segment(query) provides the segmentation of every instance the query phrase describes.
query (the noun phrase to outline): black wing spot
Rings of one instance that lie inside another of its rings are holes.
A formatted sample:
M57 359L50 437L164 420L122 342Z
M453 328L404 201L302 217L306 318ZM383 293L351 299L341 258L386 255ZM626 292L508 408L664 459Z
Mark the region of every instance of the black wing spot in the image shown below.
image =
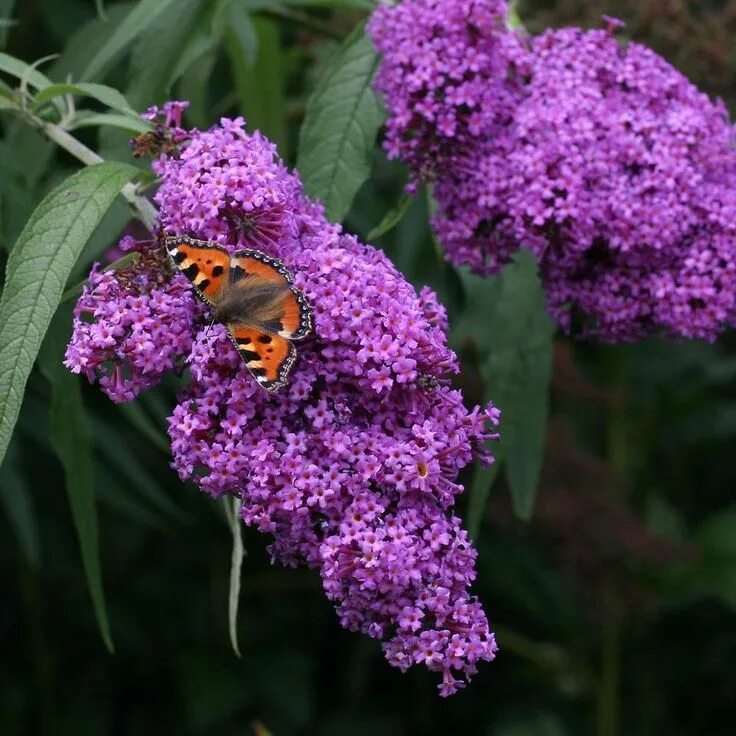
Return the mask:
M268 344L272 342L272 337L269 335L262 335L258 337L259 342L260 342L264 344Z
M266 375L266 373L265 369L261 368L253 368L249 367L249 369L252 374L257 377L261 376L261 377Z
M237 341L239 345L247 345L251 343L251 339L249 337L246 337L242 338L238 338Z
M182 263L187 257L185 253L179 249L173 257L174 262L178 265Z
M200 282L197 285L198 288L203 291L209 286L210 282L208 279L205 279Z
M212 275L216 277L218 277L222 275L224 271L224 267L220 265L216 265L212 270ZM207 262L210 263L210 261Z
M256 361L260 361L260 355L256 352L249 350L241 349L241 354L243 358L246 362Z
M192 280L196 277L199 272L199 268L196 264L192 263L190 266L185 269L182 269L182 271L188 278Z
M237 264L231 271L231 281L235 281L239 280L245 276L246 271Z
M278 333L283 330L283 326L282 322L278 319L268 320L262 323L262 327L271 332Z

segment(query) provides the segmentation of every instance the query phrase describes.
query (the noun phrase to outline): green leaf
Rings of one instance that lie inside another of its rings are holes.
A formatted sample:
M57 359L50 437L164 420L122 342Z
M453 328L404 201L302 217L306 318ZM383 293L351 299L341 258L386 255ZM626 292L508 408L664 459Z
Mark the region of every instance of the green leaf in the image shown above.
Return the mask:
M38 89L51 85L53 83L46 76L34 69L32 65L18 59L7 54L0 52L0 71L5 72L19 79L25 79L29 84Z
M110 652L114 651L106 608L99 553L99 545L93 469L93 450L92 435L85 412L81 392L80 377L69 372L62 363L65 345L71 321L71 308L59 310L39 356L40 369L52 385L51 404L51 438L53 447L63 466L71 511L79 543L87 583L95 614L103 641Z
M0 3L0 47L4 47L7 44L8 30L17 24L17 20L12 18L16 0L2 0Z
M732 610L736 610L736 505L732 504L713 514L700 524L692 540L697 545L698 553L675 563L667 572L665 579L671 595L681 602L689 602L703 598L717 599Z
M4 81L0 80L0 97L10 100L13 98L13 89L8 85Z
M166 434L157 426L154 423L145 412L139 403L135 402L128 402L119 406L118 409L136 431L149 440L151 444L168 456L171 451L170 443Z
M228 24L225 33L226 46L241 110L247 121L249 130L259 130L277 144L281 156L288 159L288 137L285 125L286 120L283 81L283 55L281 47L279 23L267 18L259 17L251 19L243 8L233 3L229 8L227 16Z
M179 0L176 7L177 23L172 23L168 15L156 18L137 39L132 50L129 72L130 84L125 90L127 99L139 110L153 104L159 104L170 96L172 86L177 80L200 55L210 41L210 29L213 4L202 0Z
M70 276L67 287L84 280L88 277L92 262L105 260L105 253L119 241L121 235L125 229L131 222L131 209L129 203L122 197L118 197L107 211L83 250ZM131 259L118 260L105 266L104 270L117 270L131 264L135 257ZM62 300L68 297L69 287L62 296Z
M100 220L124 185L138 172L135 168L122 163L104 163L78 171L47 195L32 214L8 258L5 286L0 303L0 462L5 453L18 416L26 383L43 338L61 297L67 279L78 256Z
M473 481L468 491L468 506L465 518L468 532L473 539L477 538L480 530L482 519L487 507L490 492L496 480L503 461L498 450L494 451L495 461L488 469L476 464Z
M153 475L147 468L139 451L126 442L126 437L114 425L101 421L95 421L94 430L97 447L103 456L105 465L115 472L121 482L125 481L130 495L139 497L162 514L180 523L189 523L192 518L174 502L161 487L161 479ZM122 412L127 417L128 413Z
M211 80L217 58L216 54L212 53L204 56L191 65L181 79L178 89L178 97L190 101L190 106L187 110L187 117L189 124L200 129L207 129L215 116L213 112L213 106L210 102Z
M370 174L374 143L385 114L382 104L371 85L379 61L362 24L355 29L335 56L308 103L304 122L301 131L297 166L308 194L321 200L330 219L339 222L344 219L359 188Z
M229 632L231 647L238 658L242 658L239 647L237 626L241 584L241 572L245 551L242 539L241 523L239 514L240 506L238 499L225 497L223 501L227 520L230 527L233 539L233 544L231 556L231 564L228 609Z
M117 2L107 11L107 20L103 21L98 17L88 17L87 21L76 26L76 30L71 35L63 34L65 41L61 55L49 70L49 75L55 80L79 80L90 59L101 50L134 7L136 3L129 0Z
M396 206L388 211L380 223L372 230L368 234L366 239L371 242L391 231L403 218L413 201L413 197L409 196L405 192Z
M696 535L696 542L710 560L729 561L736 566L736 503L714 514L701 524Z
M18 539L19 543L28 562L34 569L38 569L40 562L40 545L37 519L30 487L26 478L20 466L20 460L16 441L10 447L7 455L0 469L0 502L4 507L10 523Z
M487 395L502 411L500 430L502 451L515 514L528 521L532 514L543 457L554 327L546 312L544 292L538 278L534 258L529 252L520 251L498 277L489 280L464 274L468 305L475 305L465 313L457 327L458 334L476 341L481 355L480 368L486 383Z
M512 30L523 30L524 26L518 11L518 0L512 0L509 4L507 23L507 27Z
M38 92L35 98L35 103L37 107L54 98L67 94L90 97L115 110L125 113L138 120L138 115L119 91L106 85L80 82L81 83L68 83L52 84Z
M99 19L103 21L107 21L108 19L104 5L104 0L95 0L95 8Z
M0 247L5 252L10 252L13 244L22 230L36 203L31 188L12 174L6 165L0 180ZM0 169L3 165L2 157L0 153Z
M96 53L88 63L82 77L89 80L102 77L106 71L119 55L124 52L137 37L148 28L151 23L174 5L177 0L141 0L126 17L109 39L107 43Z
M0 148L0 170L4 173L0 178L0 189L4 184L4 178L12 174L19 183L23 183L26 195L35 195L37 201L36 188L42 178L47 175L54 168L49 165L56 146L36 129L29 126L20 119L16 119L6 129L6 135ZM16 199L14 194L10 201L14 203ZM26 216L33 210L32 206Z

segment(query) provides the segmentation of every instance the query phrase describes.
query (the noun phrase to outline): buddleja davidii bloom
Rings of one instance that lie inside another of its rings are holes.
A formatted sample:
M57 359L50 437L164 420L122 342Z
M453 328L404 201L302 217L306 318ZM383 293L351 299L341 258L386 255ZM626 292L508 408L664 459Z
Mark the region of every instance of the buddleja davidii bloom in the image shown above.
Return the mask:
M181 364L191 349L193 325L202 311L183 281L169 282L164 252L149 245L138 245L128 236L120 241L119 248L124 251L138 251L140 257L136 263L117 271L104 271L96 263L74 311L73 333L66 351L65 364L73 373L83 373L90 382L98 382L102 390L114 401L120 403L132 400L142 390L158 384L164 374Z
M584 333L610 340L638 339L656 330L673 336L714 338L726 323L733 321L736 242L736 153L733 148L733 129L722 104L711 101L657 54L639 44L618 45L610 28L586 32L576 29L553 30L531 40L525 93L504 133L479 145L473 154L456 158L456 167L437 183L435 193L441 206L433 223L450 259L486 274L497 271L520 244L536 252L552 315L566 330L579 318Z
M402 159L410 168L415 180L432 179L443 170L443 161L449 161L455 153L466 149L478 139L496 135L499 127L504 125L518 94L519 82L516 66L522 49L516 34L506 31L507 3L501 0L406 0L395 6L380 6L373 15L367 27L376 47L384 55L374 85L384 95L389 114L386 129L386 147L390 157Z
M448 695L461 685L460 674L473 675L478 661L492 659L497 647L480 604L466 591L474 576L475 553L458 519L447 512L462 489L457 483L458 471L476 457L488 458L485 442L497 436L491 427L498 422L498 410L466 412L459 393L441 385L430 389L398 383L381 394L367 386L347 358L345 345L334 343L331 357L324 359L317 343L303 350L291 383L276 397L269 399L237 365L238 356L221 330L211 344L195 341L192 364L193 382L169 421L176 467L184 479L194 478L202 489L215 496L228 492L241 498L243 520L274 537L270 549L274 559L288 565L306 564L320 570L325 590L345 627L383 640L388 662L404 670L419 662L443 674L441 693Z
M164 155L154 161L153 168L163 182L154 199L161 207L161 224L167 232L182 233L196 232L200 238L242 247L278 251L280 242L293 236L294 218L289 213L295 208L300 189L298 180L288 172L278 158L275 146L258 132L247 136L242 118L231 120L223 117L219 125L202 134L194 134L186 146L176 155Z
M286 565L307 564L321 571L327 595L336 602L343 624L384 640L389 661L403 668L420 661L443 673L442 694L450 694L461 684L455 675L473 675L478 659L493 659L496 646L481 608L466 590L474 575L474 552L450 510L461 487L457 482L458 471L474 459L490 462L486 441L496 438L497 409L466 411L460 393L450 389L441 377L457 369L456 359L445 343L446 313L428 288L417 294L383 254L345 234L325 220L322 208L305 200L299 180L282 166L265 138L244 134L242 120L226 121L209 131L195 134L180 158L168 157L156 164L163 181L157 199L168 231L218 238L229 248L255 243L284 262L314 309L314 335L299 344L299 358L286 387L274 396L264 393L250 377L220 324L195 338L190 359L192 381L169 420L175 467L183 479L193 479L210 495L233 494L241 499L243 520L273 537L272 556ZM383 544L394 527L412 548L396 578L394 549L387 545L373 557L361 543Z
M330 535L321 546L323 582L328 597L338 603L337 610L344 627L384 640L384 651L389 662L404 671L414 664L425 664L430 670L442 673L441 694L450 695L465 683L456 674L475 675L477 662L494 658L496 645L481 605L466 590L474 578L475 552L458 518L440 513L435 505L409 494L397 502L379 492L368 492L353 501L337 534Z

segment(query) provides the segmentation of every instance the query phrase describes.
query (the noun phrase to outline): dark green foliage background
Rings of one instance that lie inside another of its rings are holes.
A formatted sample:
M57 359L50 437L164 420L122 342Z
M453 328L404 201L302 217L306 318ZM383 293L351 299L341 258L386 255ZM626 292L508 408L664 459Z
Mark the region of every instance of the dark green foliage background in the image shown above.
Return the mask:
M461 502L475 532L480 558L476 589L497 632L501 651L464 692L446 701L436 697L436 676L418 670L403 675L386 664L375 641L341 630L313 572L270 566L261 536L247 530L239 626L242 661L229 648L227 610L231 537L220 506L178 479L170 468L164 422L178 388L174 379L122 409L85 384L82 391L94 453L93 473L98 501L100 553L114 654L107 653L93 614L65 489L68 482L51 441L51 364L32 372L18 425L0 476L0 648L0 734L252 734L383 735L464 733L499 736L731 734L736 715L732 671L736 655L736 460L736 341L727 333L718 344L648 342L630 347L603 347L554 338L549 422L538 405L530 415L536 426L516 428L533 445L535 430L546 452L532 521L518 519L531 511L534 489L512 499L503 473L464 477L471 491ZM239 113L278 142L286 160L294 165L307 101L339 46L366 14L343 3L235 1L241 23L222 15L222 0L174 0L120 58L94 76L123 92L135 110L176 97L193 101L186 122L202 127ZM413 283L434 285L451 311L452 340L463 359L462 385L470 402L499 397L488 384L498 377L488 366L488 349L530 339L514 317L546 334L534 288L504 294L500 280L479 282L441 263L427 226L428 200L418 196L392 231L376 239ZM527 0L518 9L527 28L594 23L602 12L626 17L632 37L651 44L711 93L724 95L733 109L736 2ZM54 80L78 79L135 3L82 0L0 0L0 49L27 61L59 53L41 69ZM41 197L80 165L22 122L3 116L0 149L0 267ZM358 191L345 227L364 237L399 203L406 173L375 149L371 179ZM121 200L104 217L69 281L77 282L126 224L129 213ZM106 159L133 163L124 131L84 127L74 133ZM70 325L68 310L59 311L43 354L65 341ZM532 340L512 360L545 365ZM514 391L500 384L497 391L513 403ZM528 380L545 382L545 370Z

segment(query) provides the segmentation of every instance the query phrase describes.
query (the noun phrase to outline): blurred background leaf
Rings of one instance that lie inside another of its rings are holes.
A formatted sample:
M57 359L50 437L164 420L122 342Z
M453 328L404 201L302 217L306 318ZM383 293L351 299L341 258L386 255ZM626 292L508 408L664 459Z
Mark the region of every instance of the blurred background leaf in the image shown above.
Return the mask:
M323 78L310 99L301 131L297 168L303 180L306 192L323 203L329 219L340 223L348 212L356 192L370 174L373 150L377 134L384 117L382 103L370 85L378 67L378 57L360 24L348 38L333 59Z
M477 352L480 373L485 383L484 397L502 408L502 438L497 454L505 466L514 509L519 517L526 520L531 518L542 465L546 428L554 326L545 311L545 299L533 256L522 250L494 279L483 279L466 273L462 275L468 306L453 328L454 336L461 350L465 341ZM477 495L488 495L481 475L472 490L473 504Z

